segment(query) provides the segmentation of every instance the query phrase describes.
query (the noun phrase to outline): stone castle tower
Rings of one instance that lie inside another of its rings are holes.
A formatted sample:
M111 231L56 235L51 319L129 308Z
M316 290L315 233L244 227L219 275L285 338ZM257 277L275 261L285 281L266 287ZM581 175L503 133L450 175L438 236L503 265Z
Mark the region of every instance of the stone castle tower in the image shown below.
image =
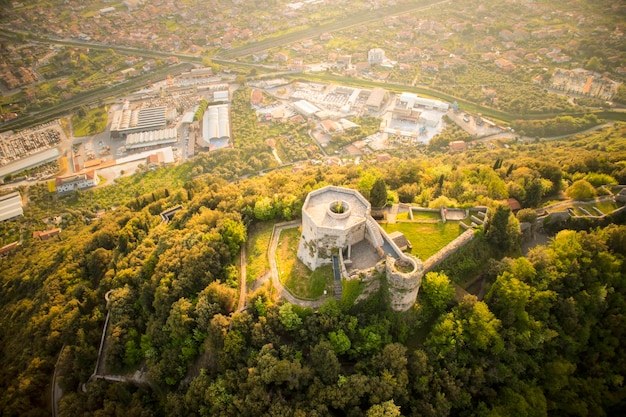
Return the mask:
M415 302L423 274L422 262L412 255L404 254L371 216L371 205L357 190L333 186L328 186L311 192L307 197L302 208L302 232L297 257L312 270L324 265L333 263L333 255L341 261L342 278L348 278L348 269L351 276L358 276L358 271L374 268L376 264L385 263L385 271L392 302L392 307L396 310L408 310Z

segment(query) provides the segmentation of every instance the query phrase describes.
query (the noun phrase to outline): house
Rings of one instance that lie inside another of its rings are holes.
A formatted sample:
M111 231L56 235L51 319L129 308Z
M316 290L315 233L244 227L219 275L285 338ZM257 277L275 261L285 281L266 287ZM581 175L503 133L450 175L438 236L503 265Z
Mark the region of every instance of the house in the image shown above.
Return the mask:
M153 154L148 155L148 156L146 160L147 167L151 169L155 169L159 167L163 162L164 161L164 157L162 152L158 152Z
M274 61L281 62L287 62L289 58L287 54L279 52L279 53L274 54Z
M437 63L431 62L422 62L421 66L421 70L427 72L437 72L439 71L439 67Z
M368 51L368 61L371 65L378 64L382 63L385 59L385 52L383 49L379 48L373 48Z
M452 153L465 151L467 148L467 143L464 141L453 141L449 143L449 151Z
M412 249L412 245L402 232L398 231L396 231L391 233L390 232L389 236L398 247L401 251L405 251L408 249Z
M320 123L325 133L330 135L339 134L343 132L342 126L336 122L332 120L324 120Z
M60 193L93 187L99 184L99 178L95 170L84 171L84 172L56 178L55 182L56 192Z
M259 52L252 55L253 61L253 62L257 63L266 60L268 57L268 53L264 52Z
M521 205L519 201L517 199L513 198L508 198L505 202L513 213L515 213L521 209Z
M512 62L508 60L503 58L500 58L495 60L495 65L499 68L503 70L503 71L510 72L514 71L516 69L516 65Z
M260 106L263 102L263 94L262 90L257 89L253 89L251 93L251 104L254 106Z
M10 252L14 249L20 244L19 241L15 241L2 247L0 247L0 257L7 257Z
M60 241L60 235L61 229L59 228L55 228L53 229L42 231L37 231L33 232L33 238L35 239L39 238L40 240L44 241L57 237L58 237Z

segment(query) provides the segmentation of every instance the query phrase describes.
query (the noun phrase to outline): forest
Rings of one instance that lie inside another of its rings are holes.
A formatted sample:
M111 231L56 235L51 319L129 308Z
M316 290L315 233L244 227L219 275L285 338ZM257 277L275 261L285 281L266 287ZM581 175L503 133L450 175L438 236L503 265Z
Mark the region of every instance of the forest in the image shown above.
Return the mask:
M360 166L307 166L295 176L289 166L257 177L244 159L257 152L260 168L273 163L260 138L241 148L202 154L185 165L140 173L130 180L63 199L52 199L35 186L22 224L4 223L3 231L18 227L26 233L42 229L42 217L62 214L62 232L58 240L25 239L19 249L3 259L0 298L0 407L3 416L49 416L53 372L64 394L59 403L59 416L448 416L620 415L625 406L626 228L622 214L601 222L568 222L544 227L551 237L546 246L538 246L522 256L519 223L547 203L583 193L585 198L608 193L615 184L626 184L626 125L618 123L564 140L524 142L512 141L508 147L476 148L459 155L433 149L398 153L387 164L366 159ZM346 291L341 301L328 300L316 311L279 300L271 287L264 285L247 293L246 310L235 312L239 295L239 251L257 225L298 218L307 192L329 184L351 187L372 198L374 184L384 182L389 203L401 201L432 207L487 205L493 214L484 228L478 228L472 245L424 277L416 305L405 313L390 310L382 276L380 291L357 303L359 288ZM91 380L107 311L110 315L103 367L109 375L132 375L140 369L144 374L130 383ZM454 284L480 275L489 282L484 297L455 295ZM169 223L162 222L159 213L180 203L183 207ZM526 209L515 215L500 201L512 196ZM106 207L105 215L97 220L93 212ZM250 133L256 130L255 121L233 121L250 124Z

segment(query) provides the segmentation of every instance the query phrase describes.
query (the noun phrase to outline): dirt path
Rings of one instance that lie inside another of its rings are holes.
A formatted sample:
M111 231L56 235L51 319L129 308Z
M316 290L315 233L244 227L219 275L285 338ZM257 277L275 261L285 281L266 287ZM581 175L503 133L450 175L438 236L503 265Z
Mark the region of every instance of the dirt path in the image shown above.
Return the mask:
M240 286L239 299L238 304L237 311L241 311L245 308L245 304L247 292L246 283L246 249L245 244L242 244L240 252Z

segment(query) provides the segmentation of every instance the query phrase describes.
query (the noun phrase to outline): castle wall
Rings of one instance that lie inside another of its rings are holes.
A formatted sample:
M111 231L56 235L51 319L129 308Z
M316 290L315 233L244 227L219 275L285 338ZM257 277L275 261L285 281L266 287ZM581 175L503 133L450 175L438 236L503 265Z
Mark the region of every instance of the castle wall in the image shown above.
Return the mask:
M353 245L361 241L365 238L365 221L361 222L346 230L342 229L338 229L318 227L303 216L303 232L298 251L298 258L311 269L314 270L318 267L323 265L332 263L332 255L333 249L345 248L349 245Z
M475 231L472 229L468 229L454 240L447 245L425 261L423 266L425 273L433 269L446 259L446 258L455 253L463 246L475 237Z
M400 311L405 311L411 308L414 304L416 300L424 272L422 264L420 260L414 256L405 254L403 257L397 260L391 256L387 256L386 263L386 275L390 297L390 303L393 310ZM397 267L398 261L412 266L412 271L408 272L402 272Z

